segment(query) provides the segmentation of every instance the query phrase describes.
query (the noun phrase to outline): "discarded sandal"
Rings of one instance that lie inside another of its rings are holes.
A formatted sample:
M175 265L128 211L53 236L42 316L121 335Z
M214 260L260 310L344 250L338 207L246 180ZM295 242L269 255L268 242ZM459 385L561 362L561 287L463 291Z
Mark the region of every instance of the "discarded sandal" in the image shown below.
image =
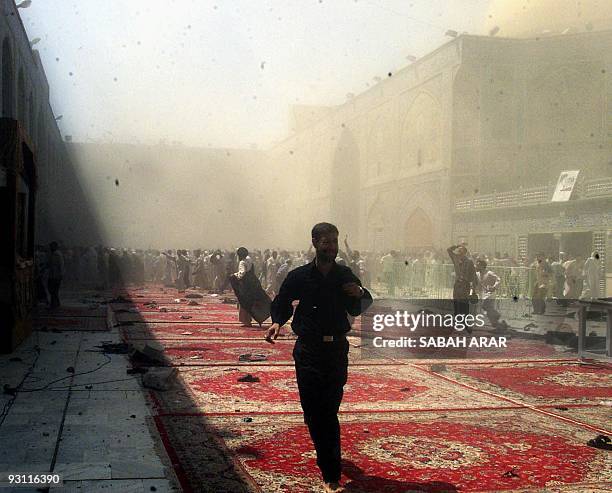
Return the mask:
M244 382L253 383L260 382L260 379L257 377L252 376L254 375L248 374L244 376L237 379L238 382Z
M588 441L587 445L591 447L603 450L612 450L612 441L608 436L604 435L597 435L595 438Z

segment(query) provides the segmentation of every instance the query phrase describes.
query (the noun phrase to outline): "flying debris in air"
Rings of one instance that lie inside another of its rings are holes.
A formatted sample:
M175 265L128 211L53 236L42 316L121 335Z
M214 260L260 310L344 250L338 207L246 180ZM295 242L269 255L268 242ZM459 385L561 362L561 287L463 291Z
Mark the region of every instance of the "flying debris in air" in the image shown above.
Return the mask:
M267 62L263 61L260 63L260 67L262 71L263 70L265 66L265 63Z
M406 55L406 59L411 62L415 62L417 59L417 57L412 55L408 55L407 57Z
M56 117L55 120L58 121L62 119L63 117L63 115L60 115Z
M40 42L41 40L42 39L38 37L34 39L30 42L30 45L33 46Z
M458 36L458 32L454 30L447 30L445 33L446 36L452 37L456 37Z
M495 36L500 30L501 29L497 26L495 26L489 31L489 35L491 36Z
M16 8L28 8L30 7L32 3L31 0L25 0L16 6L18 7Z

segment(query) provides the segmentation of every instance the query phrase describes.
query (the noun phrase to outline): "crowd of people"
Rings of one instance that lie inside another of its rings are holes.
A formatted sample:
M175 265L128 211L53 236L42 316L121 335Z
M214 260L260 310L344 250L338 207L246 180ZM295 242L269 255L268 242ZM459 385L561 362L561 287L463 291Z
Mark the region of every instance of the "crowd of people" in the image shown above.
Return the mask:
M36 250L36 270L39 300L45 300L52 306L58 306L57 292L60 286L102 289L123 284L140 284L151 282L177 287L181 291L191 287L198 287L219 294L230 288L229 277L238 270L239 260L234 250L220 249L137 250L100 247L60 247L55 242L48 247L38 246ZM561 252L556 258L539 254L531 259L516 259L507 254L470 252L465 253L476 267L485 265L487 279L498 278L494 290L499 297L532 299L534 313L544 313L546 300L560 299L595 298L601 296L601 264L598 253L594 252L588 257ZM432 249L410 252L390 251L383 253L352 250L345 236L344 247L339 249L337 263L347 266L379 297L404 298L451 298L456 277L452 260L446 252ZM272 298L290 271L313 260L314 252L310 249L294 251L280 249L250 250L250 257L261 285Z
M469 314L476 303L495 329L505 331L509 327L502 318L495 300L503 290L516 289L516 294L530 299L535 313L545 313L547 299L554 298L560 301L584 297L592 298L600 296L602 261L595 251L586 260L578 254L572 257L562 252L554 259L538 254L531 260L516 261L507 255L470 253L466 244L448 246L445 252L429 250L418 252L360 252L349 247L348 238L344 237L344 250L338 247L338 229L330 223L319 223L312 228L312 248L298 251L239 248L235 250L118 250L111 248L60 248L56 242L36 249L36 277L39 300L51 295L50 308L60 306L59 289L62 282L77 287L104 289L115 286L152 282L174 287L181 291L194 287L221 294L231 286L239 302L239 319L243 326L251 326L252 318L260 324L271 318L265 340L273 344L283 326L292 318L292 329L298 337L293 351L300 401L322 475L325 491L332 493L344 491L340 484L342 467L338 413L348 375L349 344L345 336L351 329L350 317L358 316L373 303L371 291L382 297L420 296L452 299L456 316Z

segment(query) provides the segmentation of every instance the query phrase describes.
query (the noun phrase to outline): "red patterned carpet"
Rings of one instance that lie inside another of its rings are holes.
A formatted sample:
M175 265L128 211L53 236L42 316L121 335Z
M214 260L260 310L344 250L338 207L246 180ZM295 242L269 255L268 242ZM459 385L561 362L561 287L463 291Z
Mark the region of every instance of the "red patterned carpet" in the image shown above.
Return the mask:
M190 324L146 323L140 323L123 327L122 326L121 331L124 338L133 340L142 339L178 339L182 340L211 338L214 339L263 339L265 335L265 328L254 327L250 328L241 327L237 324L233 325L221 325L212 323ZM286 335L284 338L290 338Z
M146 312L120 312L116 313L117 322L162 322L185 323L197 323L206 322L210 323L214 322L219 323L238 323L237 311L230 312L220 311L215 312L195 311L183 310L179 312L162 312L158 311Z
M579 403L598 402L604 399L612 399L612 367L604 365L583 365L579 363L541 363L510 363L483 365L477 367L463 366L453 367L454 377L463 382L510 397L533 403L545 404L552 403Z
M415 359L445 359L449 358L460 359L494 360L505 359L566 359L574 357L575 353L563 352L555 349L555 347L538 340L511 339L506 340L507 347L491 348L475 348L439 350L434 348L427 350L411 350L407 349L399 351L395 349L380 349L380 353L392 356L400 355L404 359L410 358ZM350 333L364 345L372 347L374 343L371 337L364 335L360 332L354 330ZM480 337L486 333L478 333L475 337Z
M466 360L392 359L358 337L351 337L349 377L340 413L343 445L344 478L347 493L387 493L473 491L497 491L595 492L612 490L612 464L610 452L587 447L585 443L599 433L610 433L612 389L612 367L580 366L567 355L540 341L511 340L509 349L482 351ZM120 327L125 341L156 339L173 365L179 366L179 386L168 391L151 393L156 409L155 422L183 489L188 492L243 493L296 493L322 491L314 452L302 418L293 366L291 334L273 346L262 341L264 330L239 327L236 306L219 302L224 298L203 293L203 298L189 298L173 289L149 286L145 289L128 289L118 293L131 300L111 304L120 322L134 322ZM261 361L239 360L246 354ZM433 372L431 363L445 363ZM359 318L354 333L359 335ZM251 381L238 381L247 375Z
M160 411L166 413L212 413L257 412L264 409L268 412L301 412L294 369L290 367L236 366L226 367L180 370L180 376L185 385L182 389L160 393L157 398L160 405ZM351 411L372 412L410 409L417 410L429 409L507 407L512 405L479 392L455 386L407 366L355 366L350 367L349 376L340 412ZM256 382L241 382L237 379L249 374L260 380Z
M157 341L164 347L164 351L172 363L177 365L194 364L207 364L211 363L233 365L231 364L261 362L291 364L292 358L293 342L278 342L272 345L262 340L258 341L249 340L228 342L223 340L205 341L191 341Z
M236 304L208 303L203 303L201 299L195 299L193 300L185 299L177 303L172 300L162 301L158 301L155 303L151 303L152 300L134 301L130 303L112 303L111 306L114 311L135 309L141 312L158 312L163 309L171 311L177 310L182 311L186 311L225 312L235 314L236 312Z
M344 481L350 492L402 493L408 491L498 491L553 487L565 484L604 487L612 478L612 466L607 452L590 448L583 443L591 434L580 428L545 419L539 414L523 410L494 411L398 413L394 414L345 414L340 417L343 437ZM158 423L167 433L167 444L181 461L188 487L195 488L200 484L208 484L211 491L232 491L231 487L242 487L234 491L290 492L311 492L318 481L317 470L307 431L299 415L287 416L254 415L247 425L238 417L163 416L158 418ZM228 465L228 454L234 463L235 473L228 486L225 475L206 477L197 464L210 464L212 472ZM222 444L210 439L210 434L221 438ZM202 454L204 462L197 459L196 454Z

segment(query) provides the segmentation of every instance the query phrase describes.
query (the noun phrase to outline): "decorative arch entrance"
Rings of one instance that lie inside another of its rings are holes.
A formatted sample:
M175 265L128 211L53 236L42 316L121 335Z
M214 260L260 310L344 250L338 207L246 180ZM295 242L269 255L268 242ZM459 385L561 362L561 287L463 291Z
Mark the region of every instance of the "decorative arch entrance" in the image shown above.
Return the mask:
M433 226L430 217L419 207L410 214L404 225L404 246L409 251L424 249L429 249L433 248Z

